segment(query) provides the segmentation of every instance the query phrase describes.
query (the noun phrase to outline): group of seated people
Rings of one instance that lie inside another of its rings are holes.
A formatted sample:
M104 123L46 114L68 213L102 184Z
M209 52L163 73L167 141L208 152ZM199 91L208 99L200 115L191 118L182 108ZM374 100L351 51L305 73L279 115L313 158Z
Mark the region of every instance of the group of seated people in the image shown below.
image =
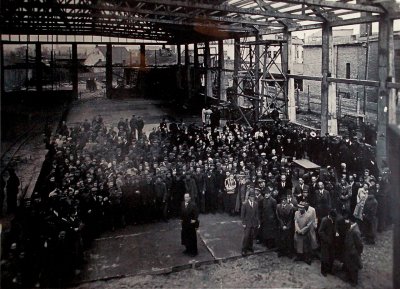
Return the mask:
M375 219L379 220L378 229L383 230L389 218L386 208L388 200L388 178L383 175L377 178L371 176L378 174L371 147L353 138L341 138L328 135L320 136L311 130L279 122L261 124L253 128L232 122L220 127L163 121L148 134L143 132L143 120L139 117L119 121L116 127L106 125L99 114L90 122L86 120L71 127L63 123L58 130L59 134L46 138L47 153L38 183L31 198L22 200L3 244L5 258L2 268L2 283L4 288L16 288L37 285L46 287L61 286L78 273L85 261L85 250L101 232L130 224L164 221L179 216L184 194L188 193L196 203L201 213L224 212L231 215L238 215L251 190L255 191L260 210L261 227L257 235L258 240L271 248L278 246L280 255L291 255L297 252L298 258L310 262L309 251L297 250L295 243L295 222L284 223L283 211L293 222L295 213L300 207L314 207L316 212L314 224L317 230L322 218L326 217L331 209L336 209L337 215L346 218L354 213L368 242L375 242ZM306 158L328 168L324 170L310 172L300 176L292 160ZM372 210L372 202L378 203L378 209ZM284 225L290 234L281 234ZM342 238L337 245L343 249Z

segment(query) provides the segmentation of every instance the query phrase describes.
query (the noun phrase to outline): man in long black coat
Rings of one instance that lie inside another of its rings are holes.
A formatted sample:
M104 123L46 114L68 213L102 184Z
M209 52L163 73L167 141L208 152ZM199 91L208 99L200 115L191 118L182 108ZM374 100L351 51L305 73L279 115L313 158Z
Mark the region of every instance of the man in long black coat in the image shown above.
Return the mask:
M334 258L334 252L335 228L335 224L336 212L332 209L327 216L323 217L318 231L320 239L321 245L321 271L322 275L327 276L328 273L332 273L332 269Z
M241 216L242 220L242 224L244 228L244 233L242 245L242 255L246 255L249 250L253 254L253 241L256 235L256 231L260 226L259 217L258 206L255 201L254 197L255 197L253 189L249 194L249 198L246 202L242 207Z
M194 257L198 254L196 229L198 228L198 212L197 205L193 202L191 200L190 194L186 193L184 196L184 202L182 203L181 214L182 227L181 236L181 244L187 248L184 253Z
M347 274L347 278L352 286L356 286L358 283L358 272L362 267L361 258L361 254L363 250L363 246L361 238L361 233L359 228L353 217L350 218L351 223L350 228L346 234L345 242L344 259L344 268Z
M9 178L7 182L6 188L7 194L7 209L8 213L13 213L16 211L17 205L17 200L18 190L20 183L20 181L13 168L9 168L8 170L9 174Z
M279 203L276 210L278 220L279 230L278 254L278 257L285 256L291 257L293 253L293 245L294 239L293 241L294 231L294 215L295 209L293 204L288 202L287 198L283 198L280 205Z

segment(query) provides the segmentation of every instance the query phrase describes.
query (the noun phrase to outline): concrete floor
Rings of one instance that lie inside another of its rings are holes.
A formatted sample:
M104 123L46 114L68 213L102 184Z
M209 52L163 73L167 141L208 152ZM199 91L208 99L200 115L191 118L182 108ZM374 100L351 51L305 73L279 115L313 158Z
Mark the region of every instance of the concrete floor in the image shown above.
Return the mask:
M149 132L154 127L158 125L164 117L170 121L174 120L179 121L182 117L186 123L199 123L202 115L179 115L175 112L165 106L163 101L159 100L138 98L132 99L122 99L92 98L85 97L74 102L71 107L66 121L68 125L73 125L86 119L90 121L96 116L100 114L107 126L116 126L120 118L127 119L129 120L132 116L134 114L143 118L145 124L144 131Z
M180 220L175 219L165 222L142 225L130 226L111 232L106 232L99 238L95 240L93 245L88 252L88 262L81 273L77 276L75 283L109 279L130 276L148 274L163 274L197 267L201 265L214 263L219 261L241 257L241 246L243 231L240 219L236 217L231 217L225 214L200 215L200 227L198 231L198 246L199 254L195 257L190 257L181 253L184 249L180 242L180 235L181 229ZM255 254L265 252L267 248L254 244Z

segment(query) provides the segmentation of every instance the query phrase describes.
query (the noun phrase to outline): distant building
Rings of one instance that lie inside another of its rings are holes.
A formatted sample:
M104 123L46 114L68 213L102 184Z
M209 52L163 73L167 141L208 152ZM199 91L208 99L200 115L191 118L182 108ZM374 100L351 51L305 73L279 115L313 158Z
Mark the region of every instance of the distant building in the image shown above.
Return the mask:
M378 80L378 35L364 36L354 35L352 29L346 29L342 30L333 30L334 53L336 60L335 64L336 68L336 75L333 77L366 80L364 79L374 80ZM321 75L322 48L321 31L307 38L304 44L304 70L306 75L316 76ZM359 85L337 84L337 88L338 92L347 94L349 97L356 98L358 93L358 97L362 98L364 94L364 87ZM395 57L395 72L396 82L400 82L400 33L395 31L394 35ZM309 89L311 95L321 95L321 81L304 80L304 90ZM378 88L374 87L366 87L367 100L372 101L376 101Z
M94 50L89 54L84 62L84 65L93 67L98 66L98 67L105 66L106 60L106 53L107 49L106 46L96 46ZM126 47L117 46L112 48L112 62L113 66L124 66L129 64L130 60L130 54ZM100 68L96 68L94 72L100 72ZM101 71L106 71L104 67Z

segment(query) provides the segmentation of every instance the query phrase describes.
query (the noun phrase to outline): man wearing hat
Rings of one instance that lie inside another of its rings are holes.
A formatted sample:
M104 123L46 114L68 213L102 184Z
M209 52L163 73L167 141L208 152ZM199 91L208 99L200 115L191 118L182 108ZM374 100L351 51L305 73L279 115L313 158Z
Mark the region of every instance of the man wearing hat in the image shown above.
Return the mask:
M311 251L312 253L311 245L311 241L310 230L314 225L314 221L311 215L306 213L305 202L298 203L298 211L295 212L294 222L295 224L295 234L294 236L295 248L297 255L295 261L304 261L311 266Z
M249 252L254 253L253 246L253 241L255 237L256 231L260 226L259 219L259 213L257 204L254 199L255 197L254 189L251 188L248 196L248 200L243 204L242 209L241 215L242 223L244 229L244 233L242 245L242 255L245 256Z

